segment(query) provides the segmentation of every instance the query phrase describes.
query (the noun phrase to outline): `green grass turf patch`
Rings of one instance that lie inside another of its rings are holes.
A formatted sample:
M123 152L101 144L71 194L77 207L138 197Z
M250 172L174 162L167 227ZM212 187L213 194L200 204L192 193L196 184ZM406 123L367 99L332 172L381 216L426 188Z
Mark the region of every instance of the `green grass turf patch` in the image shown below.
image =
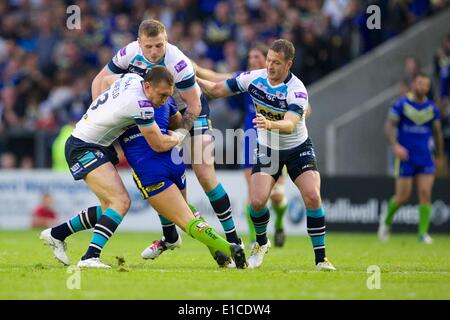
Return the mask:
M112 270L82 270L80 274L80 289L68 289L67 282L74 284L74 273L68 273L68 268L57 262L53 257L50 249L42 244L37 230L29 231L0 231L0 299L224 299L404 299L450 299L450 236L434 235L435 244L425 245L417 242L415 235L393 235L389 243L380 243L373 234L327 233L327 255L337 268L337 272L317 272L314 268L314 258L309 236L288 236L284 248L272 248L266 256L260 269L253 270L219 269L203 245L183 234L183 248L165 252L156 260L143 260L140 256L141 251L161 235L154 233L135 233L117 232L106 246L102 255L102 261L113 266ZM91 232L81 232L68 238L68 255L74 266L85 252L91 237ZM369 290L367 286L368 275L367 268L372 265L378 266L381 271L381 289ZM119 266L116 256L124 256L125 266ZM247 259L251 252L246 248Z

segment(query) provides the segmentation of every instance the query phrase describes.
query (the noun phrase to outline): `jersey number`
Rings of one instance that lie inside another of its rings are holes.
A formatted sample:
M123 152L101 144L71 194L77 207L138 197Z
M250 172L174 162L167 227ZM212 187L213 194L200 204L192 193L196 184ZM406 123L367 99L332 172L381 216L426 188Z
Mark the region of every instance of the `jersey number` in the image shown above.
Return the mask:
M97 99L97 100L96 104L91 107L91 110L94 110L98 108L98 107L106 102L108 98L109 97L108 92L106 92L100 97L102 98Z

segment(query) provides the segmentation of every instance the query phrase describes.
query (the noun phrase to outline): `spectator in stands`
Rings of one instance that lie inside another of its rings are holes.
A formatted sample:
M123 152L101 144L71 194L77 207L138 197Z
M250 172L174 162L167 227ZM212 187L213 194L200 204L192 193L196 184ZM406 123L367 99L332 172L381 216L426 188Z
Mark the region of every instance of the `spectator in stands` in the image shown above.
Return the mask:
M32 222L31 224L32 228L48 228L55 225L57 222L57 214L53 207L53 200L52 196L48 193L44 193L42 197L41 203L33 210L32 218Z
M297 55L292 68L293 72L301 75L306 84L316 81L333 70L342 66L385 40L402 32L416 22L450 5L448 0L280 0L161 0L157 1L135 0L80 0L76 2L82 12L81 29L68 29L66 25L67 13L67 0L47 1L0 1L0 130L32 130L43 130L52 135L68 122L71 110L79 107L86 97L77 93L80 78L89 83L101 67L107 63L114 52L134 39L138 22L150 17L163 21L168 28L170 42L181 47L189 57L216 71L230 71L246 69L245 63L249 49L257 42L269 43L273 38L284 37L295 43ZM382 30L368 30L366 26L367 15L365 11L370 3L381 7ZM448 68L448 49L435 62L444 76L441 82L441 96L448 86L442 86L449 78L444 74ZM69 74L71 80L61 85L61 73ZM16 145L16 141L2 141L6 147ZM449 108L445 98L441 98L443 108ZM47 163L51 164L49 153Z
M10 170L16 168L17 163L17 159L15 155L13 153L9 152L6 152L0 155L0 169L5 170Z

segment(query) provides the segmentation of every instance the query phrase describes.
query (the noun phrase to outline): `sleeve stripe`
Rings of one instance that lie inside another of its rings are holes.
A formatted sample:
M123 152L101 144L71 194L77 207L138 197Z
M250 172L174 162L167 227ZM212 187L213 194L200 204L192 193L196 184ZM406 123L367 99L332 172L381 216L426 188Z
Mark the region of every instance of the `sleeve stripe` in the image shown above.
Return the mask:
M152 125L156 122L152 119L152 120L136 119L135 120L136 124L139 126L147 126Z
M190 88L194 86L196 82L195 79L195 75L192 76L186 79L175 84L176 88L180 90L185 90Z
M303 116L304 112L304 109L296 104L289 104L287 109L289 110L287 111L296 112L294 113L301 115L299 116Z
M237 80L235 78L231 78L231 79L226 80L226 84L229 90L233 93L241 93L242 91L239 86Z
M120 74L127 73L127 70L124 70L115 65L112 60L107 64L109 65L107 65L110 71L116 74Z

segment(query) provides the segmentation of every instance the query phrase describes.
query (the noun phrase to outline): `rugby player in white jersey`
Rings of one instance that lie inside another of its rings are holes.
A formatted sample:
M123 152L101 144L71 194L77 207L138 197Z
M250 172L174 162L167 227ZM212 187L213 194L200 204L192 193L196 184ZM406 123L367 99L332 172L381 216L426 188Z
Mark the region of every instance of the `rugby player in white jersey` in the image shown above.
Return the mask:
M151 19L142 21L139 28L137 41L132 42L117 52L110 62L101 71L95 78L92 84L92 95L95 99L101 92L100 88L102 79L112 74L118 74L132 72L142 76L156 65L165 65L172 74L175 80L175 91L173 97L178 109L183 114L181 127L184 129L183 138L189 133L191 137L191 143L190 147L192 167L200 184L207 196L224 230L228 241L237 244L241 242L237 235L233 219L229 197L216 177L212 152L213 148L209 145L213 142L212 136L207 132L210 128L209 109L206 98L201 94L201 90L196 82L193 66L189 58L184 55L176 46L168 43L166 30L163 24L156 20ZM171 244L160 241L161 246L171 246Z
M264 256L270 248L271 244L266 235L266 231L270 216L266 205L272 189L282 171L283 166L287 167L288 174L299 190L304 200L307 210L307 226L315 254L315 262L317 270L337 270L325 256L325 217L320 194L320 175L317 168L313 146L308 134L305 122L305 116L308 106L308 97L306 89L302 82L294 75L290 71L295 53L295 48L289 40L280 39L273 42L269 49L266 60L266 68L242 73L238 77L219 82L212 82L205 80L197 79L199 84L207 95L211 97L223 97L241 93L248 92L252 99L256 110L256 117L253 122L258 131L257 162L252 169L250 198L251 206L251 217L256 230L257 242L252 249L251 255L248 260L249 268L256 268L262 264Z

